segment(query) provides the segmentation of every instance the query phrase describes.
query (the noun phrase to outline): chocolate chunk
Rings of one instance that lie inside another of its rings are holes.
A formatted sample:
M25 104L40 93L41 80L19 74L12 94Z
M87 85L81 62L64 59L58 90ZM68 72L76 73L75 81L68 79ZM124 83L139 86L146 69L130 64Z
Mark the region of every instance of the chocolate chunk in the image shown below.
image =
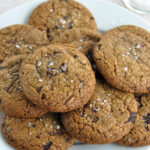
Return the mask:
M96 112L100 109L94 108L90 109L93 111L91 112Z
M53 132L48 132L49 135L54 136L56 134Z
M150 113L149 113L145 116L143 116L143 119L146 124L150 124Z
M11 93L10 89L13 87L13 83L11 83L9 87L5 87L4 89L7 93Z
M43 150L49 150L51 145L52 145L52 142L50 140L47 144L43 145Z
M59 70L62 72L66 72L68 68L68 65L64 63L65 64L62 64Z
M42 86L36 89L36 90L39 94L41 91L41 90L43 87Z
M4 60L0 60L0 65L3 61Z
M98 117L94 117L93 122L96 123L98 123L96 122L100 119Z
M1 105L2 100L0 97L0 103Z
M65 139L66 143L70 142L70 138L67 138Z
M98 50L100 50L102 45L100 43L98 46Z
M46 95L44 94L43 93L41 99L46 99Z
M73 27L73 22L71 22L73 21L69 22L68 27L68 29L72 29Z
M39 139L41 137L38 135L35 137Z
M55 26L55 29L60 29L60 25L59 24Z
M65 101L64 105L65 104L68 102L69 102L69 100L73 97L71 96Z
M35 126L36 128L36 124L32 124L33 129Z
M141 101L142 95L138 96L139 95L134 95L135 98L138 104L138 109L142 107L142 105Z
M65 131L60 129L61 130L57 130L57 134L60 136L64 135L65 133Z
M51 68L47 68L47 75L50 76L57 74L56 73L55 69Z
M134 123L136 119L137 113L133 112L131 112L130 115L129 119L125 122L127 123L130 122Z
M79 57L80 56L74 55L74 57L75 59Z

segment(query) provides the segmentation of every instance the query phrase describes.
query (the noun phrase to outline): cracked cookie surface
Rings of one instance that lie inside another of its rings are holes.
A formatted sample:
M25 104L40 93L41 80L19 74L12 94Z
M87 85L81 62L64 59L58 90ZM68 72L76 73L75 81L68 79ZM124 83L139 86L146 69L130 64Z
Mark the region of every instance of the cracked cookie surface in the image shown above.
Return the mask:
M61 117L64 126L70 135L71 135L80 141L85 143L92 144L104 144L113 142L118 140L129 132L133 126L133 124L136 118L137 108L137 103L135 99L133 94L123 92L116 89L112 87L103 81L97 81L95 91L90 101L82 108L62 114Z
M121 145L132 146L142 146L149 145L150 143L150 95L140 96L136 97L137 100L139 105L139 109L137 113L137 118L133 127L129 133L120 140L117 143Z
M19 75L20 67L22 62L26 57L28 55L17 55L19 56L14 56L10 58L1 64L0 65L0 91L1 111L10 116L22 118L34 118L39 117L48 112L48 109L44 109L39 107L32 103L26 98L22 90L22 88L20 84Z
M97 26L93 16L87 8L81 4L73 0L50 0L50 1L43 3L36 8L32 13L29 19L28 24L32 25L32 26L36 27L41 30L46 32L50 40L50 41L54 39L61 33L67 30L71 30L69 29L84 27L97 31Z
M29 56L23 63L21 67L20 75L20 79L23 90L26 96L34 103L40 106L40 107L44 107L48 108L52 112L64 112L72 110L81 107L87 103L91 97L94 91L95 85L95 76L90 63L84 54L81 53L71 46L58 44L59 45L51 45L38 49L34 54Z
M46 35L46 34L36 29L31 26L27 25L13 25L5 28L0 29L0 63L1 63L5 60L12 56L16 55L27 54L33 53L36 49L44 45L46 45L50 42L49 41Z
M94 59L97 65L97 67L107 81L109 83L113 86L124 91L134 93L149 93L150 91L150 61L149 57L150 53L150 43L149 45L150 38L149 37L150 33L145 30L135 26L121 26L116 28L115 28L107 32L102 35L101 40L96 46L94 49Z
M61 35L57 37L51 42L53 43L70 44L76 48L76 49L86 55L90 61L92 65L93 71L94 71L97 78L102 78L102 77L99 72L93 59L93 49L96 43L98 43L100 40L101 35L99 34L98 33L86 28L76 28L74 29L65 31L64 33L60 34Z
M74 139L66 133L66 132L64 128L55 114L47 114L38 119L24 119L12 118L8 116L4 115L3 114L2 123L2 133L8 143L17 149L22 150L66 150L74 143Z

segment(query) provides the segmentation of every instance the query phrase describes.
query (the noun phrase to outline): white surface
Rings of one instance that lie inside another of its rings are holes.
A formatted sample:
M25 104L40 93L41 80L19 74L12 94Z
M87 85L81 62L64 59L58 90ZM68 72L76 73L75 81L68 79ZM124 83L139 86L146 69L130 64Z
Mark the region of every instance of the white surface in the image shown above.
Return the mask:
M96 20L98 24L99 29L103 30L107 30L119 25L127 24L131 24L139 26L144 28L150 31L150 26L143 20L139 17L125 9L113 4L100 0L77 0L82 3L89 8L95 17ZM30 13L37 5L44 1L45 0L32 0L31 2L25 3L0 15L0 28L13 24L26 23ZM150 150L150 146L143 147L137 148L122 147L115 144L109 144L105 145L85 145L73 146L68 150ZM9 146L5 141L0 134L0 150L15 150Z

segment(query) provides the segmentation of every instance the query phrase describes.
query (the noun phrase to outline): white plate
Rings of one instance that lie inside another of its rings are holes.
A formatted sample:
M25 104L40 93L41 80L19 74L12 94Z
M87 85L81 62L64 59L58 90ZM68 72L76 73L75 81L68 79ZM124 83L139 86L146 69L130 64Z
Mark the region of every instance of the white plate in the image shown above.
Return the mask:
M139 26L144 28L150 31L150 26L146 22L136 15L134 13L130 12L126 9L120 7L114 4L106 2L102 0L77 0L82 3L90 9L94 16L97 22L99 29L106 31L107 30L120 25L127 24L131 24ZM30 14L34 8L45 0L33 0L29 2L21 5L6 12L1 15L0 16L0 28L10 25L15 24L22 24L26 23ZM68 150L150 150L150 146L143 147L137 148L132 148L119 146L115 144L107 144L105 145L83 145L73 146ZM7 144L3 138L1 134L0 135L0 150L15 150Z

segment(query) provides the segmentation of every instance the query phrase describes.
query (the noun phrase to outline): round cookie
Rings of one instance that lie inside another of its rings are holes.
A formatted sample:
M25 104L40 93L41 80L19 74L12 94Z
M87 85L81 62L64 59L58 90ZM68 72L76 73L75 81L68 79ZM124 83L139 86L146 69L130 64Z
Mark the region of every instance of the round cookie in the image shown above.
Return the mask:
M52 43L53 43L70 44L75 47L75 48L83 53L87 56L90 61L92 65L93 71L94 71L97 78L102 78L102 77L99 72L93 59L93 49L96 43L99 42L101 35L99 34L98 33L86 28L74 28L76 29L68 30L66 31L61 34L52 41Z
M0 63L1 63L5 60L14 55L27 54L33 53L36 49L44 45L46 45L50 42L49 41L46 34L38 30L31 26L27 25L13 25L8 27L0 29Z
M121 145L129 146L133 146L137 147L138 146L142 146L149 145L150 143L150 131L149 133L150 129L150 95L146 95L148 96L139 96L137 99L139 105L139 109L137 114L137 118L134 125L132 130L125 136L120 140L117 143Z
M43 3L36 8L35 9L32 13L29 19L28 24L32 25L32 26L36 27L41 30L47 32L47 36L49 37L50 41L54 39L61 33L67 30L71 30L70 29L83 27L91 29L95 31L97 31L97 26L93 16L89 10L86 7L79 3L73 0L51 0L44 3Z
M41 108L30 102L25 96L22 90L22 88L20 84L19 75L20 67L23 60L25 59L26 55L17 55L19 56L14 56L10 58L4 62L0 65L0 93L1 109L4 113L10 116L22 118L34 118L39 117L48 112L48 109Z
M80 141L85 143L92 144L104 144L113 142L118 140L129 132L133 126L133 124L136 118L137 108L137 103L133 95L133 94L126 93L118 90L108 85L108 84L103 81L97 81L95 91L90 101L83 108L62 114L62 121L64 126L70 135L71 135Z
M122 26L113 29L103 34L99 43L95 46L94 51L94 59L96 63L97 67L107 81L109 83L113 86L124 91L132 93L149 93L150 91L150 58L149 60L150 51L149 36L150 36L149 32L145 31L145 30L138 27L132 26Z
M95 85L95 77L91 67L90 63L84 54L77 51L74 47L58 44L54 45L51 45L38 49L34 54L29 56L23 63L21 67L20 75L20 79L23 90L26 96L34 103L40 106L48 108L52 112L66 112L81 107L87 103L91 97L94 91Z
M5 138L9 144L13 146L15 148L21 150L66 150L74 143L74 139L66 133L65 129L64 128L61 124L56 115L52 114L48 114L43 116L39 119L24 119L12 118L8 116L4 115L2 119L2 133Z
M90 52L91 54L96 43L100 41L100 39L101 35L99 34L98 33L86 28L74 28L76 29L68 30L66 31L61 34L55 38L52 42L53 43L70 44L76 48L87 56L89 55Z

